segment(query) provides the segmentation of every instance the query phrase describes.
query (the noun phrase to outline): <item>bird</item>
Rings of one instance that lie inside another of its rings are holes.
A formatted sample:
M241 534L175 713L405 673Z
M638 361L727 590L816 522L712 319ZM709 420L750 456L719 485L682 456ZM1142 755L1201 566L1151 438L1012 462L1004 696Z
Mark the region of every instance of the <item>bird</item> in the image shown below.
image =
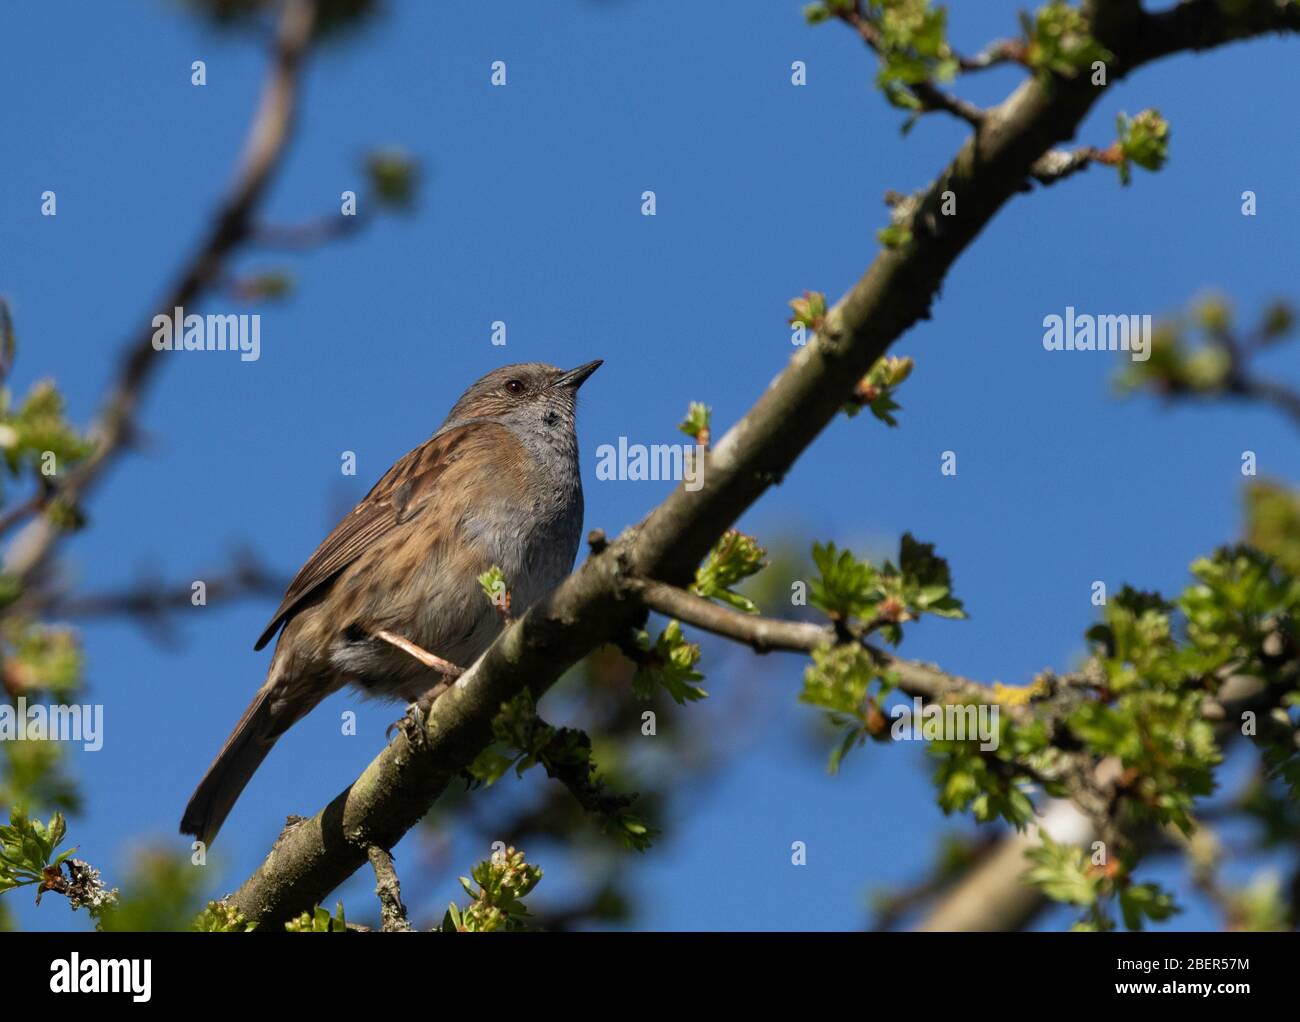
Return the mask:
M339 522L297 573L254 648L259 651L280 632L266 678L195 790L183 814L179 830L210 846L236 801L279 737L325 698L349 684L365 696L413 703L425 711L458 673L478 659L504 626L500 607L486 597L478 576L496 566L509 589L510 613L521 614L570 572L579 546L584 511L575 420L577 390L604 363L598 359L565 371L540 362L506 365L488 373L467 388L434 434L391 466L356 507Z

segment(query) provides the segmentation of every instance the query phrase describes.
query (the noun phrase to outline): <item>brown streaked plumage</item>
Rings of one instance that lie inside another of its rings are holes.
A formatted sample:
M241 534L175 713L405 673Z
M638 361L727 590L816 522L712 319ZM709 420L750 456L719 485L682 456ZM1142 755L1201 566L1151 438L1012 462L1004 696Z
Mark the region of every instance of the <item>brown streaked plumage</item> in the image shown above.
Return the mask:
M446 678L376 634L387 631L459 667L469 667L500 630L500 616L482 593L476 578L496 563L510 586L513 611L519 614L566 575L576 554L583 517L574 417L576 389L601 363L597 361L567 372L539 363L506 366L487 375L468 388L435 435L394 464L355 508L333 529L297 574L255 647L260 650L283 627L264 683L197 788L182 818L181 831L210 843L238 797L279 736L327 696L350 683L367 695L424 703L445 685Z

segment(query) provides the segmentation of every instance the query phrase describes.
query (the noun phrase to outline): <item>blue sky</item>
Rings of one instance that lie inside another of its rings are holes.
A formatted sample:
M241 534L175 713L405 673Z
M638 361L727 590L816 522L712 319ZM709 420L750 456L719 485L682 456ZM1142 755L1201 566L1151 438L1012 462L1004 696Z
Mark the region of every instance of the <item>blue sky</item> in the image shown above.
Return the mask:
M65 546L69 573L91 591L132 583L146 571L183 581L216 571L242 543L288 575L392 461L427 437L468 382L504 361L542 360L568 367L599 356L607 363L584 389L579 423L589 527L618 532L664 497L667 483L596 481L594 449L603 442L669 442L689 400L711 403L717 432L738 418L791 356L786 300L809 288L840 296L873 258L886 192L925 185L959 145L966 128L932 116L903 139L899 116L872 90L873 61L842 26L805 27L796 2L391 2L358 38L320 50L306 75L300 132L264 209L274 221L297 221L336 209L340 191L362 188L358 158L374 145L402 145L427 171L417 212L304 256L244 253L238 271L290 266L298 283L288 301L261 306L262 358L250 364L224 353L172 355L143 409L144 447L116 467L90 507L92 526ZM1081 655L1092 579L1177 590L1190 560L1238 532L1241 450L1256 450L1263 475L1300 477L1293 431L1273 413L1239 407L1169 409L1112 398L1113 356L1043 351L1042 318L1072 305L1084 312L1164 314L1211 287L1229 293L1249 316L1274 296L1294 297L1297 134L1279 129L1271 99L1295 87L1295 41L1266 40L1159 63L1106 93L1079 140L1108 144L1117 112L1158 107L1174 128L1169 166L1124 188L1106 167L1015 200L953 269L933 314L894 348L919 363L901 394L901 427L841 417L741 526L764 539L793 535L882 550L908 529L947 555L971 618L913 629L903 651L972 677L1016 683ZM6 143L0 205L0 291L10 300L21 343L12 388L53 375L80 423L91 420L117 358L199 236L228 179L259 91L264 58L246 36L217 34L173 3L77 4L15 0L1 14L0 123ZM808 711L796 707L800 661L730 657L708 687L762 686L761 712L715 737L731 763L640 867L644 926L682 928L845 928L861 925L864 891L914 879L945 825L915 749L869 748L831 778L806 741ZM184 848L174 826L191 789L263 676L269 655L251 651L271 605L198 608L181 621L182 648L162 651L126 621L85 627L90 697L106 705L105 749L75 758L89 807L71 828L86 857L121 875L141 842ZM234 887L258 862L289 812L314 813L375 755L394 710L337 697L290 733L248 789L221 837L214 889ZM1015 30L1014 3L957 4L950 37L965 52ZM55 902L34 910L21 897L14 906L31 929L85 925ZM965 94L991 103L1017 82L1011 69L979 75ZM338 712L359 707L359 736L338 741ZM1266 366L1295 380L1297 356L1281 351ZM370 880L363 875L342 892L365 910ZM789 865L791 841L808 842L808 866ZM491 88L489 65L505 59L509 85ZM807 61L808 86L790 86L791 61ZM56 190L58 216L39 216L39 196ZM939 474L943 450L958 452L957 477ZM657 192L658 216L639 215L643 190ZM358 453L357 477L339 474L343 450ZM194 59L207 61L207 87L189 84ZM1245 189L1258 193L1259 216L1240 215ZM490 345L492 321L507 321L508 345ZM467 868L483 851L464 847L455 856Z

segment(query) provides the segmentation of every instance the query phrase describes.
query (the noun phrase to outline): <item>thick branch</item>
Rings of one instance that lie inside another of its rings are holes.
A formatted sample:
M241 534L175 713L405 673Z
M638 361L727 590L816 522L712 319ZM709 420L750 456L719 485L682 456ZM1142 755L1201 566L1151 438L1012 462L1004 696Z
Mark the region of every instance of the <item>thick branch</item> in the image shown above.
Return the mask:
M955 884L916 927L923 931L1016 931L1028 925L1048 904L1040 888L1025 883L1022 877L1030 867L1025 853L1041 844L1040 829L1059 843L1083 846L1094 840L1096 833L1090 820L1068 801L1055 800L1046 807L1040 820L1023 831L1010 834Z
M1123 51L1130 68L1179 52L1203 50L1270 33L1300 32L1300 6L1289 0L1250 0L1229 4L1216 0L1186 0L1158 13L1134 17L1126 11L1123 17L1133 36Z
M555 590L508 627L480 659L432 706L425 729L403 733L372 762L359 779L314 817L289 830L232 899L246 917L262 922L282 920L317 902L365 862L370 844L391 847L420 819L457 771L467 766L491 739L491 722L503 702L527 687L539 696L585 653L619 636L645 616L630 581L642 576L682 585L719 536L775 482L831 420L876 358L928 311L950 266L1024 182L1042 153L1071 137L1101 92L1082 76L1072 80L1028 79L986 117L981 128L920 198L910 223L912 242L881 251L863 277L827 315L823 330L795 356L750 411L717 444L704 463L704 485L692 491L679 487L637 527L596 553ZM1181 46L1162 42L1162 31L1185 32L1184 20L1167 15L1124 17L1119 27L1097 26L1101 42L1116 55L1111 81L1143 62L1181 48L1209 45L1203 32L1184 38ZM1300 13L1279 7L1271 0L1253 0L1231 18L1213 4L1191 3L1219 28L1218 41L1300 26ZM940 213L944 191L958 194L960 214L946 217Z

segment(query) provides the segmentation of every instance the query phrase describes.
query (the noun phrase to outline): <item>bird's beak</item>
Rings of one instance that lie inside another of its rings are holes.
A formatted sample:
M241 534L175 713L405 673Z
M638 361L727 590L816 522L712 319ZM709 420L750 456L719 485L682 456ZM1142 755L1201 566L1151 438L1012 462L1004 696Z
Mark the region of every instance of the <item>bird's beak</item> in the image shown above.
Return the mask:
M559 387L564 387L575 390L603 364L603 360L597 359L565 372L553 382L552 386Z

